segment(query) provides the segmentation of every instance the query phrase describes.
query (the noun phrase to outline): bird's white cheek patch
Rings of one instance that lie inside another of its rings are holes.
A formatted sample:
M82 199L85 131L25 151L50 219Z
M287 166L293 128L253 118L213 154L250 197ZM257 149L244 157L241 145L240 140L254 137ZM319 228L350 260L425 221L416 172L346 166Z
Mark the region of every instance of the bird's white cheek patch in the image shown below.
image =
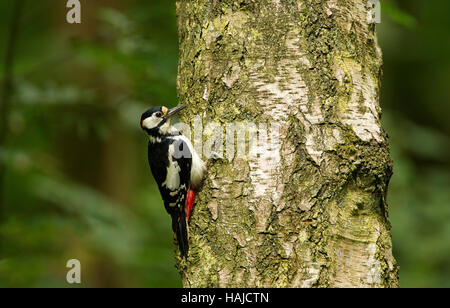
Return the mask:
M144 128L151 129L157 126L161 120L160 118L156 118L152 116L153 117L146 118L142 123Z

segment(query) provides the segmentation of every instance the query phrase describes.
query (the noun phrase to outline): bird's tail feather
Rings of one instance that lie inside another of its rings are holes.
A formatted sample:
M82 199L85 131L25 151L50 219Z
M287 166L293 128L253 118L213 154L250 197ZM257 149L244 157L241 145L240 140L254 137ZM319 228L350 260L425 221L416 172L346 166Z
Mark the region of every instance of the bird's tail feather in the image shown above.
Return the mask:
M174 230L176 234L177 240L179 246L180 252L182 257L187 257L188 252L189 248L188 239L188 234L186 220L186 214L184 210L181 212L179 217L173 217L173 219L177 219L177 221L174 225L176 230Z

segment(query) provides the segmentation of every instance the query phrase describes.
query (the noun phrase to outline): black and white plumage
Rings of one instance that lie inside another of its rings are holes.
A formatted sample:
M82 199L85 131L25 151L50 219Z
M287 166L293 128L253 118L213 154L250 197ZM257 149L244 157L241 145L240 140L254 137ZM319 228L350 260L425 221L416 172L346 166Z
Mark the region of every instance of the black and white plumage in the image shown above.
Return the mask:
M206 169L204 163L195 151L189 139L184 136L170 124L170 118L185 107L184 105L170 109L163 107L153 107L142 114L140 124L141 128L149 135L148 150L148 159L151 171L158 185L164 204L166 211L172 216L172 228L176 236L180 251L182 256L187 256L189 245L188 241L187 220L193 205L193 197L190 205L186 205L186 200L189 190L194 197L194 192L200 184Z

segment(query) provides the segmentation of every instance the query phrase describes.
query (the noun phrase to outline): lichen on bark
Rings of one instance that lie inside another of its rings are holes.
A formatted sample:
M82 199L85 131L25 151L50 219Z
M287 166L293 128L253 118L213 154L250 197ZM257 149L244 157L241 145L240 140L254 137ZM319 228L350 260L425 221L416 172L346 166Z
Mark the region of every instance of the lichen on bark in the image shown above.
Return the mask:
M179 70L177 84L180 101L190 106L182 119L187 122L196 115L202 115L203 124L214 121L225 127L226 123L250 121L280 126L279 153L278 159L271 163L251 156L208 160L208 173L198 197L190 226L190 252L187 260L176 259L185 287L394 287L398 285L397 266L392 254L386 198L387 187L392 171L388 142L380 122L379 94L381 70L381 52L377 44L374 25L368 23L364 0L271 0L257 1L177 0L177 12L180 46Z

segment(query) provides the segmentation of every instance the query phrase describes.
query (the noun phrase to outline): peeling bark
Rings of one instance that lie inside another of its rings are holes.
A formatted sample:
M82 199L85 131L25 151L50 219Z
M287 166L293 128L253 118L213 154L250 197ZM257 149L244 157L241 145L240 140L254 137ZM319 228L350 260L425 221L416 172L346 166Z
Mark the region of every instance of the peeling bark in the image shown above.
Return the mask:
M272 144L268 152L276 159L266 160L255 156L236 157L232 160L212 159L208 160L208 174L198 197L190 226L190 254L187 260L176 259L184 287L398 287L398 268L393 257L385 195L392 170L387 137L381 126L379 100L381 68L381 52L377 44L374 25L368 23L364 0L301 0L255 1L177 0L177 13L180 44L178 87L180 101L190 106L183 119L186 123L196 115L203 115L202 123L217 122L224 128L228 122L256 122L279 127L280 138L268 137Z

